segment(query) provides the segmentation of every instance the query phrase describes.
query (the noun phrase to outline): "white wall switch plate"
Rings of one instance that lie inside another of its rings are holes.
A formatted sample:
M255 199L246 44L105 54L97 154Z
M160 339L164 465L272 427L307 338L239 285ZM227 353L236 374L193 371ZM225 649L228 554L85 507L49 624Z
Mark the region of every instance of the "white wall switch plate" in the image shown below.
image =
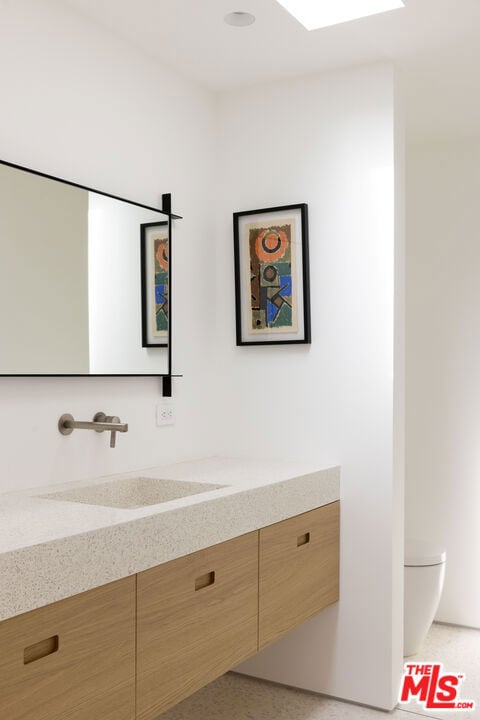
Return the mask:
M158 404L156 408L156 425L159 426L171 425L175 424L175 411L174 404L172 400L168 400Z

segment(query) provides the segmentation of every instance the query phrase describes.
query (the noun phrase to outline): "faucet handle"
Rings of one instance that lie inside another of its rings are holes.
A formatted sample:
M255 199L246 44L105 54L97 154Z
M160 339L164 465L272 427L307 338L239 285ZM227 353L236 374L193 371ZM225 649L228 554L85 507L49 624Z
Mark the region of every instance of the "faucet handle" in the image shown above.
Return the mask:
M93 419L94 422L105 423L116 423L120 424L120 418L117 416L108 416L102 412L97 412ZM117 430L113 429L111 430L110 445L111 448L115 448L116 444L116 434ZM97 429L96 432L102 432L102 429Z
M116 444L116 435L117 431L113 429L111 431L110 444L110 448L115 448ZM107 416L106 415L105 422L110 423L120 423L120 418L117 416Z

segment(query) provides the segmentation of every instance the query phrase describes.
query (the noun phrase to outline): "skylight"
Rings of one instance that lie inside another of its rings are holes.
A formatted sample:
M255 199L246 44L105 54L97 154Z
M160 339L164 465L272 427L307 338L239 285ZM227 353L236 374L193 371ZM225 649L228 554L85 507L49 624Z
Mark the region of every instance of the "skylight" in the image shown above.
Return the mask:
M361 18L405 7L403 0L276 0L308 30L317 29L342 23Z

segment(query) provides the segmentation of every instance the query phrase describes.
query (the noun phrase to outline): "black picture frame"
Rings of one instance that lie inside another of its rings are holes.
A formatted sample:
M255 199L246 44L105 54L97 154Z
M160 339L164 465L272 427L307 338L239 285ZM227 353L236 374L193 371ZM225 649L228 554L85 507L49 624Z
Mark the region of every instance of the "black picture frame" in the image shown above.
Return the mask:
M170 329L171 318L170 313L170 290L171 286L170 269L170 221L159 221L161 222L142 223L140 229L141 275L142 347L153 348L162 348L169 347L171 334ZM154 296L155 288L155 279L150 276L154 273L153 261L151 257L154 249L153 244L156 240L155 233L163 237L162 243L165 239L168 252L166 259L168 264L168 286L165 296L167 323L167 329L160 335L156 337L153 327L156 301Z
M236 341L237 346L301 344L311 344L311 334L308 233L308 204L301 203L233 213L235 281Z

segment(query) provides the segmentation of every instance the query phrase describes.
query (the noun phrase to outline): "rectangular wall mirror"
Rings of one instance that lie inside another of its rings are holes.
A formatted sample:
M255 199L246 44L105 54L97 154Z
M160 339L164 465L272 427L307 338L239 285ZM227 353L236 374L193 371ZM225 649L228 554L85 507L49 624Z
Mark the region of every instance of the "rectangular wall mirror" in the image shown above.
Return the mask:
M161 211L0 161L0 375L169 375L170 216Z

